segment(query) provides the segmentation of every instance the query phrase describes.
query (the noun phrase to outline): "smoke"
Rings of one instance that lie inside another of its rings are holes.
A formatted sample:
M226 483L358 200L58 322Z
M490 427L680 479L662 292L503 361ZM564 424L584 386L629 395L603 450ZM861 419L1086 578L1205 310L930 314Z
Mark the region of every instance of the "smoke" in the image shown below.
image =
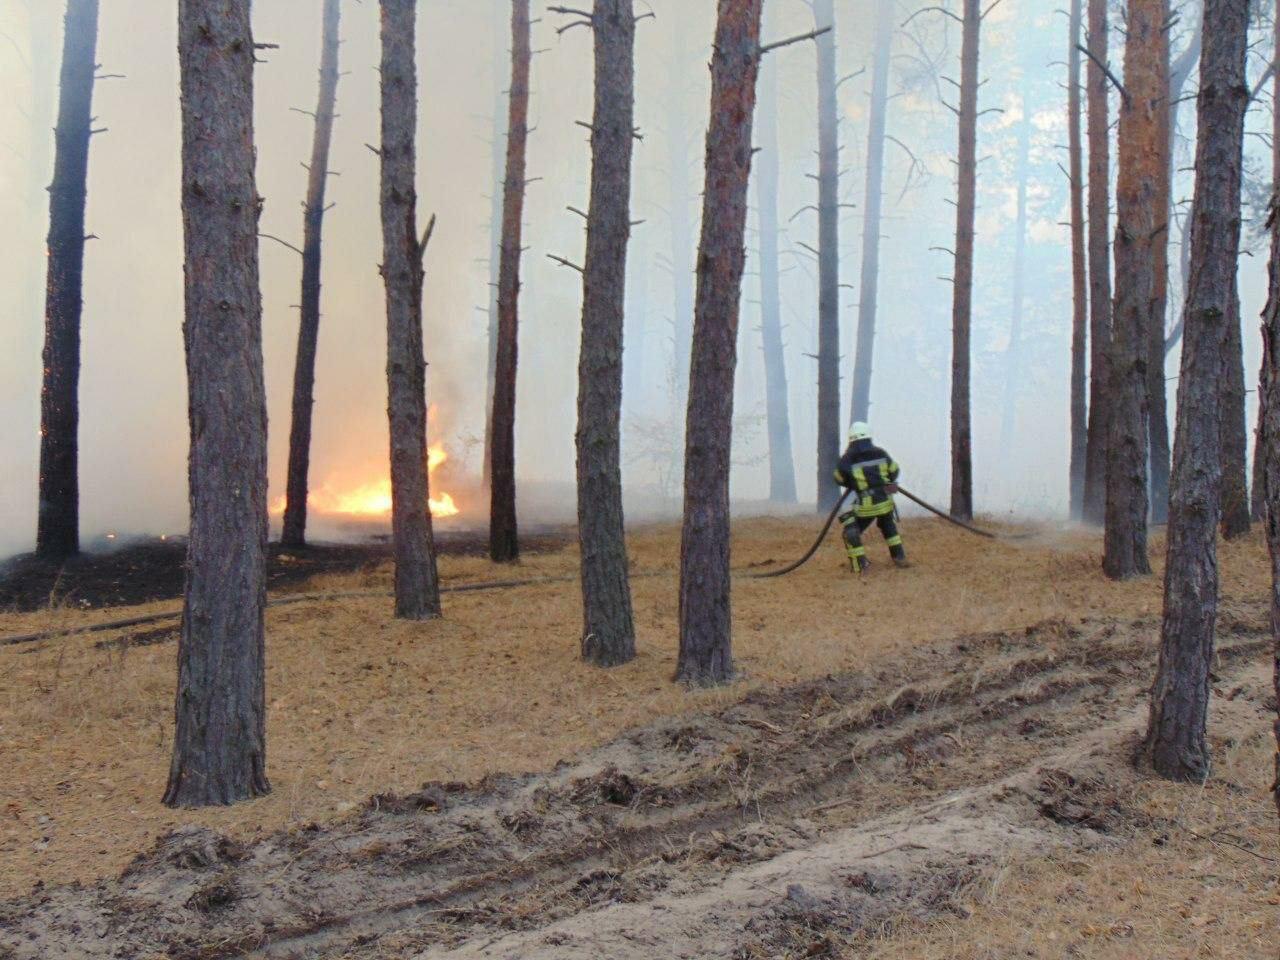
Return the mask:
M187 431L183 354L179 130L175 8L171 0L116 0L102 4L99 49L103 72L126 76L98 83L90 170L84 322L80 436L82 521L86 539L107 531L170 533L185 528ZM1006 0L984 24L982 106L1004 108L982 123L974 364L976 498L979 511L1059 512L1065 507L1070 289L1065 177L1064 19L1036 0ZM450 450L453 470L479 473L484 412L494 116L503 109L509 8L505 0L443 0L419 6L419 219L440 218L426 261L425 321L433 436ZM896 38L888 130L903 146L889 145L872 417L879 438L904 465L910 486L933 500L946 489L951 287L945 248L952 246L955 126L945 106L958 55L958 35L946 18L924 13ZM694 269L693 248L671 255L671 183L683 183L696 244L714 3L652 0L653 18L638 25L636 165L630 315L623 475L636 502L678 507L676 458L684 412L676 405L674 276ZM581 279L545 254L581 260L584 224L567 206L585 207L589 168L586 122L591 116L592 37L584 28L556 34L563 19L538 8L534 40L532 122L521 325L517 465L531 511L570 503ZM312 465L312 485L360 483L386 475L385 350L377 193L378 81L378 4L346 0L327 219ZM0 280L0 555L29 548L34 537L46 223L63 4L31 2L0 13L0 207L10 241ZM802 498L813 498L817 270L800 244L816 242L815 185L816 97L813 44L779 50L783 304L794 453ZM256 39L273 44L256 73L258 190L266 198L261 230L299 244L311 119L315 99L320 40L320 0L256 0ZM272 499L283 491L300 269L297 253L265 239L261 250ZM757 277L749 248L740 337L733 492L740 502L764 499L768 483ZM1024 345L1012 451L999 445L1012 287L1012 181L1024 70L1030 70L1028 115L1033 119ZM842 200L861 205L869 71L841 85ZM855 205L841 219L843 411L848 410L862 215ZM841 76L857 74L870 60L872 4L841 4L837 36ZM804 4L768 0L770 33L781 37L813 29ZM1246 319L1262 307L1263 264L1245 258L1241 288ZM687 139L689 169L670 170L667 137L679 129ZM1246 363L1257 369L1256 338L1248 337ZM1179 201L1190 196L1185 175L1174 188ZM1184 134L1195 119L1182 110Z

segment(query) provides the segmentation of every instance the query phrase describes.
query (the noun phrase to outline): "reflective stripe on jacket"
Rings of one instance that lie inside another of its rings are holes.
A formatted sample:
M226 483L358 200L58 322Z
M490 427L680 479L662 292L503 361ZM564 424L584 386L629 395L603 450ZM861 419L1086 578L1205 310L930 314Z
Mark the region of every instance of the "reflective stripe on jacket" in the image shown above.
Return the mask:
M900 467L887 452L876 446L869 439L852 442L844 453L834 474L836 482L842 486L855 490L858 497L852 508L856 516L868 518L882 516L894 513L895 505L892 497L886 488L897 481L900 474Z

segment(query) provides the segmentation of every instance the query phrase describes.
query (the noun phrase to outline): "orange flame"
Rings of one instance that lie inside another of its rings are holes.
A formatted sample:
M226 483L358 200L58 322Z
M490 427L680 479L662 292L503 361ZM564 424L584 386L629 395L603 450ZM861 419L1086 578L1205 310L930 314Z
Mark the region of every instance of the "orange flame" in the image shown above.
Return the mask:
M308 504L311 509L324 514L363 518L389 517L393 508L390 478L370 482L345 491L337 491L327 484L309 493ZM437 518L457 516L461 511L449 493L439 493L428 500L432 515ZM437 444L428 448L428 473L432 473L449 458L442 445ZM283 514L287 498L281 496L272 503L270 511L273 515Z

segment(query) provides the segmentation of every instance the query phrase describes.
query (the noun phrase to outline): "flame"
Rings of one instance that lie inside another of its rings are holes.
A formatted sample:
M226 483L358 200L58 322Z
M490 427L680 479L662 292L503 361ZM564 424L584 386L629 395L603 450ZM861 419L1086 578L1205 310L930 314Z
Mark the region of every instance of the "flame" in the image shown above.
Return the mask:
M391 480L387 478L366 483L348 490L334 490L328 483L308 494L308 507L320 513L360 518L376 518L389 517L392 510ZM428 500L432 515L437 518L457 516L461 511L449 493L439 493ZM440 444L428 448L428 474L434 473L436 469L448 460L448 455ZM283 514L287 498L281 496L271 503L270 512L274 515Z

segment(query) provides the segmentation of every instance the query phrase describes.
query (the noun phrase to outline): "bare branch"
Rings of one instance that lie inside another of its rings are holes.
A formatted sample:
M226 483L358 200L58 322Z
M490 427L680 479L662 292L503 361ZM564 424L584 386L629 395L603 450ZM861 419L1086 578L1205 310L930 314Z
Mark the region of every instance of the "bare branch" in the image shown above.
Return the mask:
M433 213L430 218L421 240L418 246L418 253L420 259L425 256L427 248L435 230L437 220L437 216Z
M1086 46L1082 44L1077 44L1077 49L1084 54L1096 65L1100 68L1120 93L1127 104L1129 101L1129 96L1124 86L1111 70L1108 65L1099 60L1091 50Z
M566 259L555 254L548 253L547 257L556 263L574 270L581 274L585 274L584 268Z
M832 28L829 26L817 29L808 33L763 45L759 48L759 55L763 56L764 54L783 47L808 40L815 40L820 36L830 32Z
M271 234L263 233L257 234L261 238L272 240L291 250L301 256L304 255L303 251L291 243Z

